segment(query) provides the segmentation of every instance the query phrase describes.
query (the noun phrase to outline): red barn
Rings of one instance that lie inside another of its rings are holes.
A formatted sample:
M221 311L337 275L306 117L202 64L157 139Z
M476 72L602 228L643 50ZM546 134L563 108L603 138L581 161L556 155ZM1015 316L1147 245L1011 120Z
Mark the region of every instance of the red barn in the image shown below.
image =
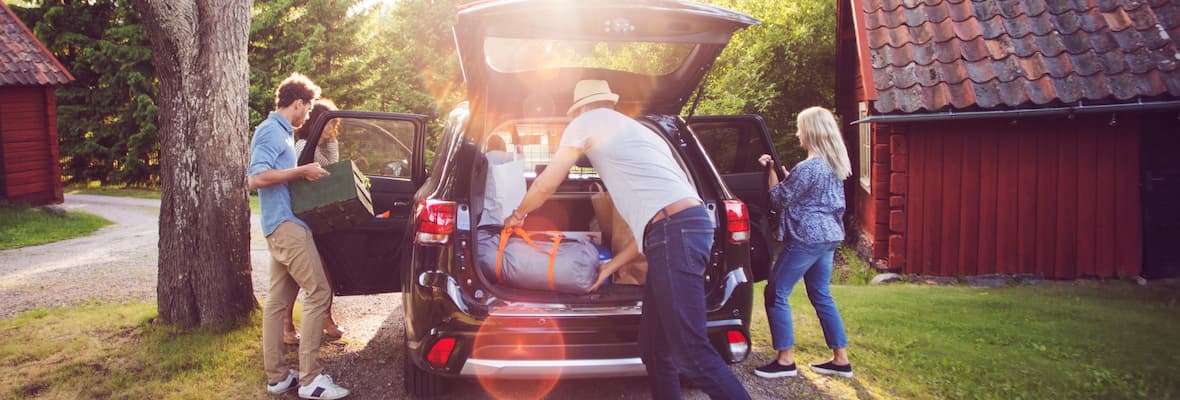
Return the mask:
M1180 0L839 0L837 111L846 123L844 130L855 172L847 187L852 225L848 234L878 267L905 273L951 276L1026 274L1057 279L1133 276L1159 277L1180 275L1180 257L1166 253L1180 229L1180 157L1175 157L1180 142Z
M0 2L4 12L0 12L0 199L34 205L61 203L63 199L57 137L54 87L68 83L74 79L56 59L37 39L8 6Z

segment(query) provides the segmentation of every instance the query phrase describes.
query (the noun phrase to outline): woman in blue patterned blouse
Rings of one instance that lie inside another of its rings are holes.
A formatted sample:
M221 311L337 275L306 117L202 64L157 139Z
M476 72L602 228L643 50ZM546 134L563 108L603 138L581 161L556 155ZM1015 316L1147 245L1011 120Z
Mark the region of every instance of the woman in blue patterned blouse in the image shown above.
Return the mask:
M797 282L803 279L809 300L816 310L828 346L833 352L833 358L827 362L810 365L816 373L852 378L852 369L847 354L847 338L839 312L829 290L834 252L844 237L842 218L845 208L843 180L851 174L849 159L834 117L827 109L812 107L801 112L797 119L798 130L795 135L808 153L807 159L798 163L780 183L776 173L769 173L768 181L772 203L781 216L781 224L786 242L777 259L765 290L765 303L774 347L778 352L777 359L755 370L756 375L765 378L777 378L797 375L793 351L794 341L792 321L788 298ZM773 171L774 166L770 155L762 155L758 161Z

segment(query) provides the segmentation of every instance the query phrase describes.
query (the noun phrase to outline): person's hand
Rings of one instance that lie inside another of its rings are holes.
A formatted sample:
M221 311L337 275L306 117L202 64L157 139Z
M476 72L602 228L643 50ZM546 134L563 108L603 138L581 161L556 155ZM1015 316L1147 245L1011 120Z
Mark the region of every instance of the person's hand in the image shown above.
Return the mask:
M757 161L764 167L766 167L769 165L773 164L773 160L771 156L767 154L762 154L762 155L758 157Z
M601 265L600 265L597 279L595 283L588 289L587 294L596 291L611 275L622 267L622 262L616 262L616 258Z
M504 221L504 227L512 227L519 226L523 225L525 215L521 215L514 209L510 215Z
M306 164L300 167L301 168L301 172L304 178L309 181L314 181L327 176L331 174L328 171L321 167L318 162L311 162L313 163Z

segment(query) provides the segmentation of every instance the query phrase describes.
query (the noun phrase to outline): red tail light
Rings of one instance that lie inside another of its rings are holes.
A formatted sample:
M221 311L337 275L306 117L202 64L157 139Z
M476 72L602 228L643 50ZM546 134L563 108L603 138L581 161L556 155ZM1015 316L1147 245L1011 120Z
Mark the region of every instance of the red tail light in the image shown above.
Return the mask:
M724 202L726 213L726 219L727 229L729 233L729 242L735 244L747 242L750 237L750 229L749 216L746 205L739 200L725 200Z
M418 223L415 239L415 244L438 245L446 244L449 240L450 236L454 231L456 223L456 203L448 201L425 200L418 203L415 212Z
M745 335L739 330L731 330L727 332L727 338L731 360L731 362L739 362L745 360L749 352L750 348L749 343Z
M456 342L454 338L442 338L432 346L426 358L429 364L436 368L444 368L449 361Z

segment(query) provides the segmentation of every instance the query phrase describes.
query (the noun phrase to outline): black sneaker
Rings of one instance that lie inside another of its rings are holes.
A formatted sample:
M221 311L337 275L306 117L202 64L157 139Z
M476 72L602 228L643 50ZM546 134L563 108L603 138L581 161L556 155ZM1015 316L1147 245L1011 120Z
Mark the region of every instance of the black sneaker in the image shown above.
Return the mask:
M851 365L837 365L829 361L821 364L810 364L813 371L819 374L825 375L838 376L848 378L852 378L853 374Z
M792 377L797 375L797 369L795 363L788 365L782 365L777 360L773 360L768 364L755 369L755 375L764 378L769 378Z

